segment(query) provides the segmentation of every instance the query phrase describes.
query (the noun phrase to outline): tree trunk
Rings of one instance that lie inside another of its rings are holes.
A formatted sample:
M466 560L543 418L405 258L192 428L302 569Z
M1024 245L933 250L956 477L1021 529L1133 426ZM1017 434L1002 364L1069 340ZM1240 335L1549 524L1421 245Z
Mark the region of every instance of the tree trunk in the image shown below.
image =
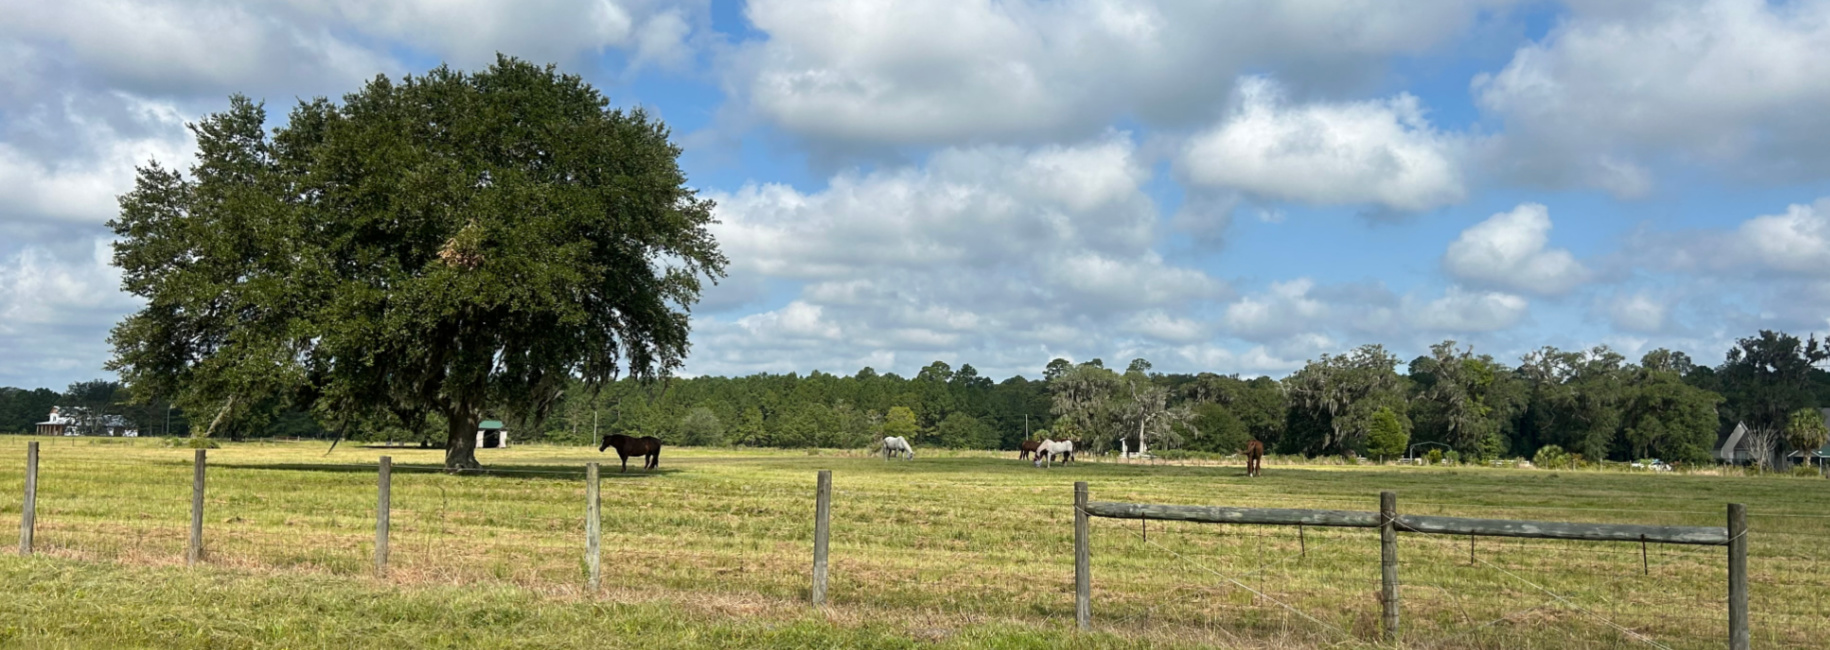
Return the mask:
M480 469L480 463L476 460L475 453L478 417L467 409L460 409L447 414L448 432L445 465L446 470Z

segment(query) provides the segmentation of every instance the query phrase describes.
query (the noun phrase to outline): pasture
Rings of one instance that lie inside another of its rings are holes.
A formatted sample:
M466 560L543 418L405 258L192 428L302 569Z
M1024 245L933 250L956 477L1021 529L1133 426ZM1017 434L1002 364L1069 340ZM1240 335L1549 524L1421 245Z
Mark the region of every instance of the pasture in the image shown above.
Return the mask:
M1378 639L1379 545L1377 531L1157 523L1093 519L1093 635L1073 632L1072 482L1089 481L1093 500L1376 511L1379 490L1396 490L1404 513L1537 520L1723 526L1725 502L1748 504L1752 626L1756 647L1821 647L1830 626L1830 484L1822 479L1465 468L1266 464L1263 477L1247 479L1242 464L1129 464L1091 458L1042 470L1005 453L917 450L917 461L892 463L858 450L665 449L657 471L619 473L615 453L537 445L478 452L488 471L459 477L434 471L440 450L364 448L348 442L327 456L324 443L230 443L209 453L204 565L183 566L191 487L191 450L158 447L157 440L42 439L36 557L2 559L0 645L50 646L325 647L427 645L586 647L607 642L637 647L971 646L1036 647L1358 647ZM1404 646L1419 648L1723 647L1726 630L1724 549L1630 544L1477 539L1453 538L1404 534L1400 541ZM830 609L807 608L817 469L833 469ZM602 462L604 584L598 594L585 592L583 462ZM377 462L385 453L394 463L390 574L372 577ZM25 436L0 436L0 517L15 526L21 509Z

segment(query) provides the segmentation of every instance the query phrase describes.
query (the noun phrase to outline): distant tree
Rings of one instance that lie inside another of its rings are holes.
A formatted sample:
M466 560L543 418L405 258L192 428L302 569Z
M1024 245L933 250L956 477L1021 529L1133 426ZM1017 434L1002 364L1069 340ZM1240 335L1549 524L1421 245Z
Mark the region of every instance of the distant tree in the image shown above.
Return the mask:
M1525 356L1518 371L1531 391L1525 426L1537 445L1553 444L1586 458L1605 459L1621 433L1633 392L1633 370L1621 355L1603 345L1584 352L1569 352L1546 346Z
M1670 461L1707 462L1718 428L1716 409L1722 398L1712 392L1685 383L1680 371L1686 364L1671 360L1683 354L1655 350L1645 355L1639 368L1633 372L1633 387L1623 415L1624 441L1635 459L1654 457Z
M1312 431L1317 439L1303 441L1303 451L1311 453L1343 453L1363 448L1373 414L1381 408L1403 411L1405 404L1405 380L1394 372L1397 360L1380 345L1366 345L1344 355L1322 355L1320 360L1312 362L1284 381L1294 407L1304 410L1307 420L1321 425Z
M1471 349L1457 350L1453 340L1431 346L1431 354L1413 361L1410 368L1410 377L1417 389L1417 403L1412 406L1412 418L1424 440L1441 442L1471 454L1496 454L1505 447L1502 432L1507 424L1523 407L1524 392L1508 390L1506 385L1513 381L1511 372L1487 355L1474 356Z
M1145 373L1149 366L1148 362L1133 362L1131 371L1127 372L1123 380L1130 397L1129 401L1120 407L1121 416L1126 422L1126 436L1135 431L1138 442L1135 452L1147 455L1150 442L1172 447L1180 443L1177 430L1196 429L1195 416L1186 406L1169 406L1169 389L1153 383Z
M1664 372L1670 372L1682 377L1695 371L1698 367L1685 353L1664 348L1656 348L1642 356L1640 366L1647 371Z
M125 289L146 304L114 329L111 364L141 399L169 396L203 421L232 420L249 405L271 397L312 408L335 422L390 413L405 425L436 411L447 420L445 467L476 468L474 431L485 412L518 412L520 421L541 421L571 380L599 386L625 373L640 380L664 376L680 366L689 348L690 310L705 281L721 277L726 263L711 235L712 205L689 186L667 128L641 111L610 110L606 98L580 78L501 56L489 69L470 75L443 67L398 81L379 76L337 103L324 99L301 102L269 137L265 108L242 97L194 126L198 157L188 176L155 163L142 167L112 226Z
M40 388L29 390L14 388L0 389L0 431L16 433L30 433L35 431L35 424L44 420L48 415L51 409L61 401L59 393L50 389Z
M1065 359L1057 358L1050 361L1046 367L1043 376L1045 381L1052 381L1073 367L1072 363Z
M1371 418L1367 440L1367 454L1382 460L1403 455L1409 443L1410 435L1405 424L1396 412L1386 406L1373 413Z
M1252 437L1245 423L1228 407L1215 403L1198 403L1191 408L1194 418L1185 435L1190 441L1187 446L1193 450L1220 453L1232 453L1241 450Z
M891 407L886 415L882 428L882 434L886 437L901 437L907 440L914 440L918 435L919 429L915 415L911 409L901 406Z
M1816 408L1803 408L1795 411L1790 415L1785 431L1785 440L1792 449L1801 453L1804 462L1809 463L1812 452L1822 447L1830 436L1830 428L1827 428L1821 411Z
M702 406L691 409L681 421L679 426L682 444L692 446L714 446L723 444L725 432L723 423L711 409Z
M934 428L932 436L928 438L929 444L940 447L964 449L976 448L980 449L994 447L997 443L995 431L974 417L960 412L956 412L951 414Z
M1049 391L1053 399L1051 411L1056 420L1054 427L1058 433L1090 437L1084 441L1094 452L1115 447L1116 440L1125 433L1114 426L1113 399L1123 388L1121 378L1115 373L1097 365L1083 364L1071 369L1049 382Z
M767 434L762 413L757 406L749 406L744 408L736 423L731 429L732 442L742 445L757 446L765 444Z
M1135 373L1144 374L1148 374L1153 367L1152 363L1142 358L1136 358L1129 363L1126 370L1127 374Z

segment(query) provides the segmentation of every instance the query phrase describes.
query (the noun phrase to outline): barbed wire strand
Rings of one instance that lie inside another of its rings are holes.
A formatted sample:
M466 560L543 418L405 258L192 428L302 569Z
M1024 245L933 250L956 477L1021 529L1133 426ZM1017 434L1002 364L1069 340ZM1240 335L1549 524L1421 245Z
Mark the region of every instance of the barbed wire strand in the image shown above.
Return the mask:
M1319 626L1337 633L1350 642L1363 646L1368 644L1344 629L1316 618L1291 605L1270 596L1240 581L1219 572L1201 563L1190 560L1173 550L1144 538L1143 543L1157 547L1189 565L1207 572L1263 599L1273 603ZM1139 534L1130 532L1127 527L1126 533L1142 538Z
M1664 650L1671 650L1671 648L1627 627L1618 624L1610 619L1584 607L1543 586L1524 578L1486 560L1476 557L1476 560L1504 574L1539 590L1581 613L1586 614L1607 625L1635 639ZM1386 523L1418 533L1424 532L1404 524L1401 520L1395 517L1388 517Z

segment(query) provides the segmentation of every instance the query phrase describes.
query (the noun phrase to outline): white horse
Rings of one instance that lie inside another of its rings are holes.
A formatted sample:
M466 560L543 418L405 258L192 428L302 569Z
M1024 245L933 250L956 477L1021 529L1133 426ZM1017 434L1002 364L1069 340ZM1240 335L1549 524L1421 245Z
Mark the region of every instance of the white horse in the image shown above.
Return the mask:
M1038 467L1043 467L1048 465L1058 458L1064 463L1073 461L1074 445L1072 441L1065 440L1059 441L1044 439L1039 445L1036 451L1036 458L1033 464Z
M912 447L908 441L902 437L892 436L883 438L882 447L886 460L896 455L900 454L904 456L906 460L913 460L914 454Z

